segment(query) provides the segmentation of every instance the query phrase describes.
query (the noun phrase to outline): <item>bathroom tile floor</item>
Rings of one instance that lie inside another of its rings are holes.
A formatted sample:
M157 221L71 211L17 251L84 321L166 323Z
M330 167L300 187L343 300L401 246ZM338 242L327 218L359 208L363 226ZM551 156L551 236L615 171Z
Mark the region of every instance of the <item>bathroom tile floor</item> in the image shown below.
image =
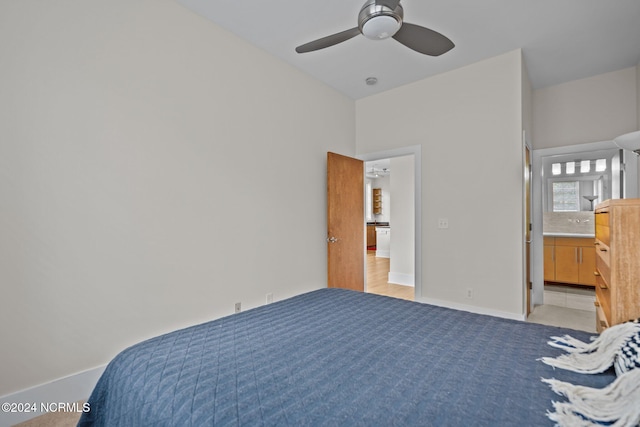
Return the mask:
M547 304L536 306L527 319L529 322L555 326L565 327L578 330L595 333L595 314L593 311L570 308Z

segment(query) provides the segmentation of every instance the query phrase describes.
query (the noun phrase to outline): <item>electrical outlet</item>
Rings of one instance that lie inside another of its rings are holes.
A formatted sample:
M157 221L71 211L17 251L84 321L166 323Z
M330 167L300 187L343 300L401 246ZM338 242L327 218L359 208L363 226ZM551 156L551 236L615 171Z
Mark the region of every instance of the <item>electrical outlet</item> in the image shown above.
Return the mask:
M273 301L273 295L272 293L268 293L267 295L266 293L266 304L271 304Z
M473 297L473 290L471 288L467 288L466 291L466 298L468 299L472 299Z
M448 218L439 218L438 221L438 228L441 229L449 229Z
M236 304L235 302L235 313L237 313L241 312L241 302L237 302Z

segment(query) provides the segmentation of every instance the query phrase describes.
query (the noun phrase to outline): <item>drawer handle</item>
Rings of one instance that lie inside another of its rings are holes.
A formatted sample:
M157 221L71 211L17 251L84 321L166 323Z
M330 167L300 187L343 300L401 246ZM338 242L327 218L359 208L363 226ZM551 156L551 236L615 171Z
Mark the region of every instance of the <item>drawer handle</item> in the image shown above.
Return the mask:
M601 289L608 289L608 287L606 283L602 282L603 283L599 283L600 290Z
M598 271L594 271L594 276L601 276L601 275Z
M599 307L600 307L600 305L599 301L595 300L597 301L594 301L594 306Z
M607 249L605 248L600 248L599 247L600 251L605 252L607 252Z

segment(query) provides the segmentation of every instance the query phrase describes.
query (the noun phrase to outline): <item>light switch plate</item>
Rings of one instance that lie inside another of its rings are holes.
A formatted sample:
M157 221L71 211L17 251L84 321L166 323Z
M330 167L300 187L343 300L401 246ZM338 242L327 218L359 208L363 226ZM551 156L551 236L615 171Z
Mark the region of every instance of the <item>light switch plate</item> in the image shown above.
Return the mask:
M438 228L441 229L445 229L449 228L448 218L439 218L438 221Z

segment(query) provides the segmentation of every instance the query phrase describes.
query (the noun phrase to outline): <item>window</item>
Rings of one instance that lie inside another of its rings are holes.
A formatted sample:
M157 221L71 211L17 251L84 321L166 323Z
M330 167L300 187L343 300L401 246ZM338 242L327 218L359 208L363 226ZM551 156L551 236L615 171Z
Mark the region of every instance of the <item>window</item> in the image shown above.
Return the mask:
M575 162L567 162L566 165L566 174L574 174L575 172Z
M552 194L553 212L567 212L580 211L579 189L579 185L578 181L565 181L561 182L552 182Z
M580 164L580 172L583 173L589 173L590 171L591 162L588 160L582 160Z

